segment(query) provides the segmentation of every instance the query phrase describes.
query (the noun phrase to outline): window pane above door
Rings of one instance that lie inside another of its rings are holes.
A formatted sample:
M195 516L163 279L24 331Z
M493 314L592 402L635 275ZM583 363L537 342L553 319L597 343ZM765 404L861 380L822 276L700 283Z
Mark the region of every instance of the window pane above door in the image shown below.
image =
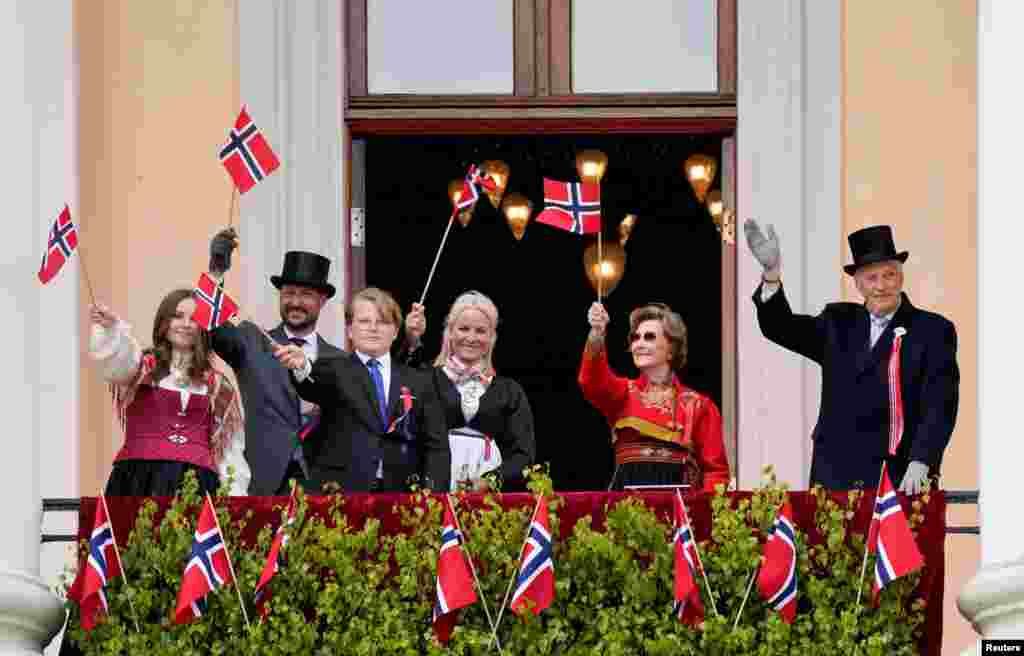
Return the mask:
M696 93L717 91L717 0L644 0L640 2L613 2L606 0L572 0L572 79L573 93Z
M512 94L514 82L513 53L513 0L431 0L427 2L416 0L367 0L367 58L368 90L369 94Z

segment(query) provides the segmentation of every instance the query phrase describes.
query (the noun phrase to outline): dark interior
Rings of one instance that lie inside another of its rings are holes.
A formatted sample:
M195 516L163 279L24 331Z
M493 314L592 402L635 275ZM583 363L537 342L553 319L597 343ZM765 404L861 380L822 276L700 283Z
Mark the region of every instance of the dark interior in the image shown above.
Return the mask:
M625 348L629 310L646 302L663 301L681 314L690 332L689 364L682 373L684 383L721 403L721 251L719 234L682 173L682 163L694 151L720 157L721 135L636 135L375 137L367 140L366 203L367 208L366 271L368 283L393 292L405 311L419 298L452 209L445 191L450 180L462 177L469 164L491 159L503 159L512 168L507 192L517 191L532 200L534 216L543 207L543 178L576 181L575 152L594 147L608 154L608 168L602 182L603 239L618 241L618 225L628 212L639 216L626 248L627 260L622 282L604 301L612 318L608 340L612 366L619 374L633 377L637 373ZM476 288L494 299L501 315L494 361L499 374L518 380L528 394L535 418L539 462L549 462L557 490L604 490L611 478L613 459L607 423L582 397L575 378L588 328L585 313L597 296L583 271L583 250L595 237L582 237L531 221L521 242L514 238L502 214L482 193L469 226L453 225L426 299L428 328L424 343L431 358L437 353L444 316L458 293Z

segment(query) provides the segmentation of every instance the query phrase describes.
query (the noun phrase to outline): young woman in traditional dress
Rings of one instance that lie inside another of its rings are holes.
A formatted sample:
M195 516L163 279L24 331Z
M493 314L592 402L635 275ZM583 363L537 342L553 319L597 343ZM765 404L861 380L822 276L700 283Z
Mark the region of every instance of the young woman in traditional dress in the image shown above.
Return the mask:
M605 416L612 430L616 466L610 488L621 489L626 486L687 485L712 492L716 485L729 483L729 468L722 436L722 420L718 409L711 399L682 384L677 374L686 364L688 351L687 329L681 317L664 304L649 304L635 309L630 315L629 350L640 373L638 378L630 379L616 375L609 366L605 338L609 315L601 303L593 303L587 315L591 328L584 351L578 380L585 398Z
M232 495L244 495L251 475L244 457L244 438L240 404L237 392L222 370L215 365L207 334L191 317L196 306L190 289L171 291L159 304L152 330L152 347L143 351L132 335L130 326L102 304L91 306L92 328L89 355L101 365L103 378L111 384L115 410L124 434L124 443L115 457L105 495L174 496L188 471L195 471L202 492L216 490L221 480L228 479L228 466L233 466Z

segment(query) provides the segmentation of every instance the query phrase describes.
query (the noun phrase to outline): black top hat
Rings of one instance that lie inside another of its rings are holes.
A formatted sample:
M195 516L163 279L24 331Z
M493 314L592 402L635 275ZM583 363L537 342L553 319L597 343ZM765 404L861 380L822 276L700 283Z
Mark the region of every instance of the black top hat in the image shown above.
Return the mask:
M891 226L886 225L863 228L850 234L848 240L853 257L853 264L843 266L847 274L852 275L862 266L879 262L894 260L905 262L909 255L907 251L897 252L894 245Z
M327 282L330 265L330 260L322 255L301 251L290 251L285 254L283 269L280 276L270 276L271 283L278 289L287 284L304 286L314 288L325 292L328 298L333 297L336 291L334 286Z

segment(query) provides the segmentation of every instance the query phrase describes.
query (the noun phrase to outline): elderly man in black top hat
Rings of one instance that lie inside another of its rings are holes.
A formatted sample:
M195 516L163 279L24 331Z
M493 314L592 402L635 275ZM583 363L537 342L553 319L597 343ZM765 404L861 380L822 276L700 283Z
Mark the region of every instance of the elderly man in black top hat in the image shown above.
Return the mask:
M944 317L915 307L903 290L903 265L909 253L896 251L890 226L872 226L848 235L854 263L845 265L865 303L829 303L817 317L792 313L782 284L779 241L771 225L764 233L755 221L747 220L744 227L749 248L763 268L762 281L753 296L762 333L773 342L817 362L822 368L821 408L812 437L814 444L810 481L834 490L876 486L885 460L891 480L907 495L924 491L929 477L937 477L944 450L953 432L958 408L959 369L956 361L957 337L954 325ZM890 445L896 445L894 455L890 455Z
M309 476L300 438L311 432L318 419L318 408L299 398L291 375L273 356L273 346L254 324L244 321L237 326L227 323L211 332L212 348L232 367L238 380L245 412L246 456L252 470L249 492L254 495L289 494L288 481L293 478L301 482ZM322 308L335 293L335 287L327 282L330 264L329 258L310 252L292 251L286 253L281 274L270 276L270 282L279 292L280 324L268 332L278 343L299 345L311 360L343 353L316 333L316 325ZM230 268L231 254L237 244L237 235L233 228L218 233L211 242L210 273L219 279Z

